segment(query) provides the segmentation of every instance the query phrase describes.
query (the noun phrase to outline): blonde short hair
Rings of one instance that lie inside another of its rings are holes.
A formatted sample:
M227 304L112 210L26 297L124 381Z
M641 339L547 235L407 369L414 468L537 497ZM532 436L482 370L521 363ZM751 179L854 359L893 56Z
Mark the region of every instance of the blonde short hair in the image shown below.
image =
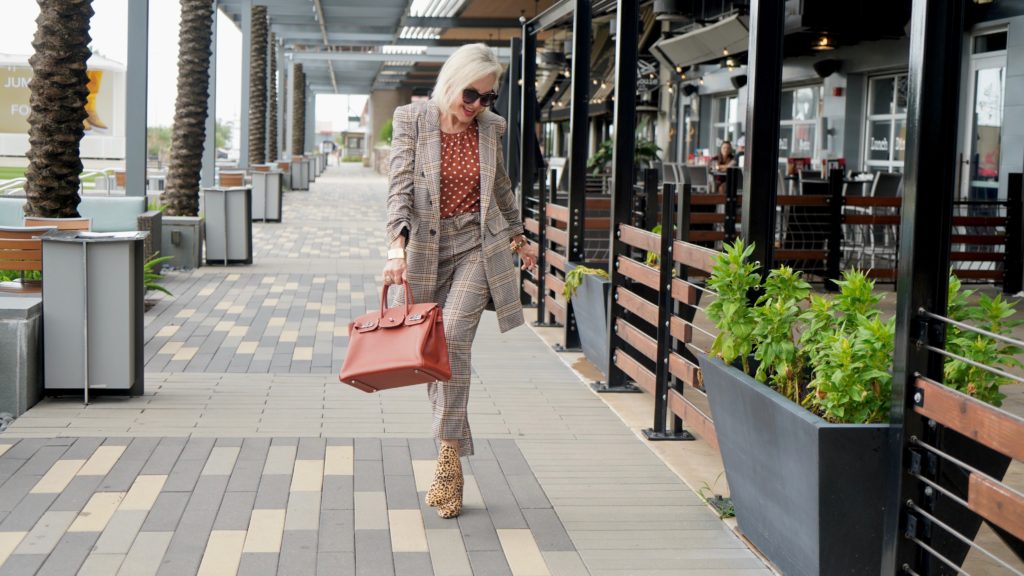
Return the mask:
M493 76L495 80L494 90L497 91L499 82L502 72L502 66L494 52L486 44L480 43L466 44L456 50L446 61L440 70L435 87L431 96L431 100L438 104L444 111L450 108L457 98L461 97L461 92L473 82L487 76Z

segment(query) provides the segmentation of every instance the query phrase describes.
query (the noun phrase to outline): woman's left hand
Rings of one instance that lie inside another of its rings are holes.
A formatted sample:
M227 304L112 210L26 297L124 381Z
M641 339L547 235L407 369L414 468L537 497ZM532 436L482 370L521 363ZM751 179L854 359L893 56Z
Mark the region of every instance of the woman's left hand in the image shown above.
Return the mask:
M526 242L517 252L521 261L521 268L524 270L535 269L538 258L538 250L537 246Z

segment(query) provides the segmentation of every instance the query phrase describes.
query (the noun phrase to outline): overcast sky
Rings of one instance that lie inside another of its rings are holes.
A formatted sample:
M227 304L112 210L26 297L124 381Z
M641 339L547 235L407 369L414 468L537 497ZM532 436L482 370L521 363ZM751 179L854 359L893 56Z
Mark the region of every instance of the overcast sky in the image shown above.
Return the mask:
M178 33L180 22L180 3L175 0L150 0L148 103L147 112L149 126L169 126L173 123L177 67ZM218 12L217 118L237 122L241 103L240 70L237 63L241 61L241 33L231 21ZM94 15L91 21L92 47L103 55L122 64L126 63L127 45L127 0L93 0ZM36 27L34 22L40 11L36 0L3 0L3 16L0 20L0 53L29 55L33 51L31 43ZM346 103L353 114L359 114L365 102L365 96L352 97L326 95L318 97L317 120L332 120L339 129L345 123Z

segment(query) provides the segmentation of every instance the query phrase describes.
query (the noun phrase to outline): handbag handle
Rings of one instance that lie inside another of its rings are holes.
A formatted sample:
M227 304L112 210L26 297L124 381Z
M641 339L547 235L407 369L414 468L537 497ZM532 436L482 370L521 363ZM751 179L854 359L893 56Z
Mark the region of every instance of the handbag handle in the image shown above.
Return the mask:
M410 306L413 305L413 296L411 291L409 288L407 281L403 281L401 285L405 290L405 308L403 317L408 316ZM387 304L387 296L390 286L397 286L397 284L385 284L382 291L380 313L378 318L383 319L385 313L388 309Z

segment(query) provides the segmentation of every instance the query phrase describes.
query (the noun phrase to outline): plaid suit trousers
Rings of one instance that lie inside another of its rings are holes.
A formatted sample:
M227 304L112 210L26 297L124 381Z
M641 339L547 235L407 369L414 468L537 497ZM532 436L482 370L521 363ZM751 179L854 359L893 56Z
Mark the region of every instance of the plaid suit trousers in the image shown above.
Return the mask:
M433 301L441 303L452 375L448 382L428 383L428 394L433 410L433 434L436 439L459 440L459 456L468 456L474 453L467 409L471 377L471 348L481 316L490 298L490 292L484 265L484 257L481 245L481 222L479 212L458 215L440 220L437 286Z

